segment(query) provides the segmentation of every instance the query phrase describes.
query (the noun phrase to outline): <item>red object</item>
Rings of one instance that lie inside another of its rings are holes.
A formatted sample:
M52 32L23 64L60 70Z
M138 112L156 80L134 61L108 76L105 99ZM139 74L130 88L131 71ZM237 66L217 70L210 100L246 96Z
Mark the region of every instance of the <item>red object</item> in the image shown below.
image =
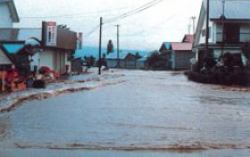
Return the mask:
M7 71L5 79L7 83L10 83L16 80L17 78L18 80L19 74L18 76L18 71L16 69L12 69Z
M55 78L59 78L60 76L61 75L57 72L49 68L49 67L44 66L40 68L39 72L42 74L47 75L51 73L53 74Z
M43 74L48 74L52 72L52 70L48 67L45 66L41 67L39 71Z

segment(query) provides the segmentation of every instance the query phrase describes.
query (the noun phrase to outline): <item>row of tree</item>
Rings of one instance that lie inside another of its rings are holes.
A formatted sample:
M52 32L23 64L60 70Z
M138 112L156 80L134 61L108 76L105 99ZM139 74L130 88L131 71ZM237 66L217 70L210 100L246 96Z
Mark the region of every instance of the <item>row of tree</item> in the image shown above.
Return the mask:
M153 51L149 57L148 57L146 61L147 67L148 69L155 70L165 70L169 68L169 63L167 62L168 58L168 55L164 53L162 53L158 51Z

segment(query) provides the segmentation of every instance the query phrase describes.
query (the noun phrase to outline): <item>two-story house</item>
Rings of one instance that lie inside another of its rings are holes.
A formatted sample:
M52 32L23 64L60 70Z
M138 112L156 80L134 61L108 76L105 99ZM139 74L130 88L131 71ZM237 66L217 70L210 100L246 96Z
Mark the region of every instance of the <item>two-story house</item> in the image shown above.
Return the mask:
M0 20L1 18L0 23L0 28L9 28L13 27L13 23L19 22L19 17L13 0L0 0Z
M229 53L243 57L247 57L248 50L244 49L250 42L250 1L239 1L237 0L233 1L229 0L224 3L220 0L210 0L209 4L209 34L208 45L209 53L214 59L218 59L222 54ZM194 45L193 50L196 54L196 60L201 61L204 57L206 53L206 43L205 45L206 37L206 27L207 7L206 5L208 1L204 0L201 9L196 32Z
M12 28L14 23L19 22L19 17L13 0L0 0L0 28ZM6 66L10 66L12 63L7 54L6 53L5 49L2 46L0 42L0 70L6 68Z

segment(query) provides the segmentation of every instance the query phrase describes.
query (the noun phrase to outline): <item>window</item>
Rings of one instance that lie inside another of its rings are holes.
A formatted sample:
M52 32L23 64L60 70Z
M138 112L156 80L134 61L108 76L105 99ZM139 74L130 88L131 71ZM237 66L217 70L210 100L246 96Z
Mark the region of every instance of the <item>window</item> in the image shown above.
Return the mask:
M224 41L227 43L238 43L240 40L239 41L240 37L240 26L237 24L225 24L224 29Z

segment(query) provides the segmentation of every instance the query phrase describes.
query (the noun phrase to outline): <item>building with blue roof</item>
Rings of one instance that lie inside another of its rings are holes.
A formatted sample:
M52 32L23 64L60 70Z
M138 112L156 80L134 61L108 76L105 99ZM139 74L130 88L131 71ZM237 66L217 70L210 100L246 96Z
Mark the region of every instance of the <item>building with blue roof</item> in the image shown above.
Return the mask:
M119 59L116 51L115 49L114 52L108 54L106 53L106 49L103 48L102 51L102 56L105 55L107 62L108 67L111 68L117 68L118 62L119 60L120 64L120 68L136 69L137 68L141 69L145 68L144 63L145 63L147 58L149 57L150 53L145 51L131 50L120 50ZM75 57L76 58L93 57L97 60L99 59L99 49L94 47L83 47L82 49L78 50L76 50L74 55ZM140 68L136 65L139 65L140 62Z
M226 53L232 54L236 57L241 58L245 58L249 59L250 47L250 5L250 1L242 0L229 0L224 3L220 0L210 0L209 15L209 44L208 42L209 55L218 60L220 56ZM204 56L208 55L206 51L206 30L207 4L206 6L207 1L204 0L201 9L197 27L193 49L196 54L196 61L201 64L203 59L204 61Z

